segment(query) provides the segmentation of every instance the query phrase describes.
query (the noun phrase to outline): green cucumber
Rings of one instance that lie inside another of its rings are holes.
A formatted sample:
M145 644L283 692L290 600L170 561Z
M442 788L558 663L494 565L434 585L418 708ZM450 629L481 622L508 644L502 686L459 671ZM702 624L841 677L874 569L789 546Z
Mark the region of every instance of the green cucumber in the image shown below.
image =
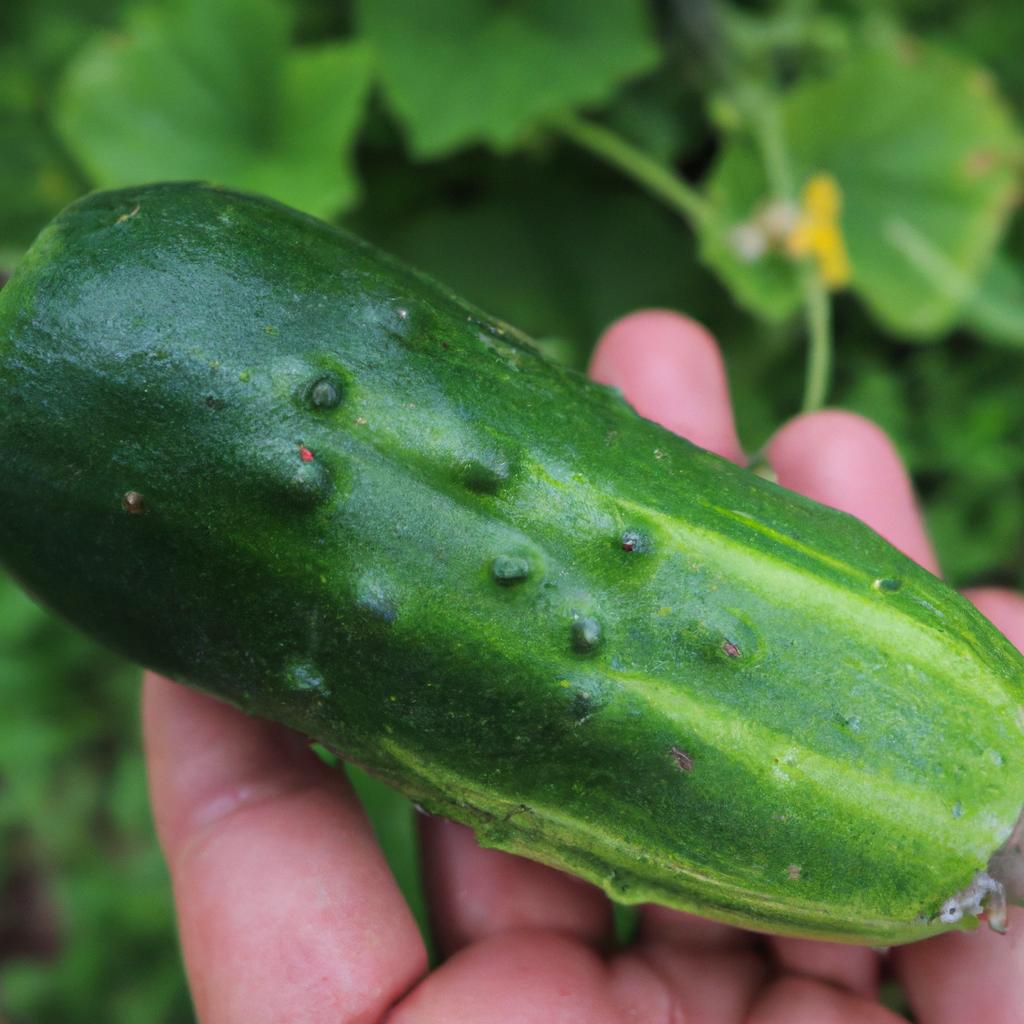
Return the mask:
M787 492L639 418L615 392L542 359L527 339L348 234L265 199L188 182L94 194L72 205L44 230L0 296L0 558L30 591L83 629L139 662L305 733L400 788L426 809L471 825L481 842L575 872L622 902L654 901L760 930L878 944L902 943L999 915L1000 884L984 872L1011 833L1024 801L1024 659L969 603L854 519Z

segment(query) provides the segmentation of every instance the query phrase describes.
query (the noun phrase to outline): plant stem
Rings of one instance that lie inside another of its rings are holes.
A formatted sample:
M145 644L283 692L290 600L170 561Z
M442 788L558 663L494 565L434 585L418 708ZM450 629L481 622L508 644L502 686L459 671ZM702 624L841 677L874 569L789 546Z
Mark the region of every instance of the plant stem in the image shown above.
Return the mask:
M571 116L558 120L557 128L566 138L626 174L653 196L664 202L679 214L696 230L707 224L711 217L711 207L698 192L672 170L615 132L594 122Z
M815 266L806 264L800 268L799 277L808 336L808 347L803 398L801 412L809 412L821 408L827 401L831 377L833 343L831 325L831 301ZM759 147L771 191L778 200L796 202L796 188L787 150L783 125L777 104L771 94L758 90L741 92L739 100L751 122Z
M558 120L557 127L563 136L622 172L684 218L695 232L707 227L712 219L712 208L699 192L669 168L610 129L591 121L571 116ZM831 375L832 354L831 311L830 298L814 266L806 265L800 269L799 276L808 334L808 350L802 411L812 411L822 407L827 399ZM771 192L778 200L795 202L795 184L786 146L782 122L774 97L760 89L737 91L737 100L749 119L760 149Z
M755 90L747 88L739 91L737 99L741 109L750 120L760 151L770 189L776 199L791 202L796 201L796 190L785 141L785 134L777 103L774 98L762 89Z
M831 324L831 305L828 294L818 275L817 269L811 266L801 268L801 281L808 334L808 349L803 398L801 412L815 411L826 404L831 377L832 349Z

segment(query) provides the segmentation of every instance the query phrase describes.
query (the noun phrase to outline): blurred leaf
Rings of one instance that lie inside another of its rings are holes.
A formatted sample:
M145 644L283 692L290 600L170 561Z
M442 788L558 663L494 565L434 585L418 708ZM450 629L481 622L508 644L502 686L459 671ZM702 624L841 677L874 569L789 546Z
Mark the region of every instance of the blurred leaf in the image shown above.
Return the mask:
M893 366L891 342L867 334L844 336L838 350L837 403L876 420L890 433L915 476L927 520L946 576L957 586L990 582L1024 587L1024 443L1024 402L1024 362L1017 353L983 348L961 336L942 346L905 350L899 354L898 370Z
M932 337L951 326L1005 228L1018 187L1017 161L1022 152L1016 126L986 72L935 49L916 45L898 53L878 50L859 53L832 77L799 85L783 97L782 114L795 180L801 184L822 171L835 177L844 196L842 225L853 268L852 287L885 326L901 336ZM794 272L782 256L770 255L744 263L734 251L733 229L756 214L769 198L760 158L749 138L737 136L728 142L711 176L707 190L718 214L704 242L704 253L743 304L763 317L780 318L794 311L798 301ZM953 271L962 289L952 289L943 268Z
M295 40L303 43L319 41L351 35L353 31L353 21L352 0L289 0L295 22Z
M490 0L359 0L359 26L375 48L386 98L409 133L412 150L419 157L433 157L470 143L484 142L500 150L512 149L538 122L583 105L607 101L622 81L655 65L659 54L651 38L645 4L638 0L581 0L497 2Z
M266 194L320 216L330 216L354 201L358 187L348 155L362 116L369 83L370 64L367 49L353 42L289 49L287 10L275 0L180 0L169 10L145 8L135 12L125 36L100 36L71 62L57 102L57 125L65 141L98 186L113 187L155 180L199 178Z
M32 81L35 86L51 84L63 64L88 35L98 27L111 27L131 0L33 0L33 3L8 3L0 5L0 75L6 83L8 74L12 72Z
M823 11L825 4L799 2L775 4L765 9L747 9L738 5L718 4L717 14L731 51L748 64L752 61L780 62L785 65L817 63L826 63L835 56L847 52L851 46L857 19L834 11Z
M173 930L173 914L166 872L152 832L138 737L138 670L105 652L31 602L7 577L0 574L0 981L0 1015L18 1024L89 1024L100 1019L115 1024L185 1024L192 1019Z
M904 988L896 979L888 978L881 983L878 997L880 1002L883 1006L911 1021L911 1008Z
M614 319L641 307L672 307L725 328L739 319L719 285L698 262L691 234L672 216L621 178L566 149L542 166L524 158L500 162L483 159L474 166L475 195L462 195L452 185L440 182L437 196L421 198L416 207L396 216L393 194L384 187L380 206L373 195L351 224L360 233L441 280L473 302L538 338L560 338L573 364L581 367L600 333Z
M901 0L900 5L910 17L915 31L927 32L928 37L982 62L997 76L1004 91L1019 104L1024 102L1024 63L1021 59L1021 39L1024 34L1024 5L998 0L971 0L970 4L959 0Z
M641 908L637 905L628 905L613 903L612 906L614 931L616 943L620 948L624 948L632 944L636 939L638 934L642 916Z
M677 64L667 61L656 73L630 83L617 94L605 113L604 120L611 128L663 164L672 164L685 153L707 143L708 127L704 119L703 99L693 84L686 81Z
M964 310L963 323L982 339L991 343L1016 348L1024 348L1024 275L1018 263L1001 252L993 259L978 288L968 301Z
M106 3L95 0L38 0L29 4L0 4L0 269L10 269L41 227L60 209L83 191L85 184L52 132L47 116L54 78L65 60L97 26L106 25L117 17L121 4L118 0Z
M36 233L58 210L77 197L81 190L80 183L36 114L29 110L5 110L0 99L0 270L10 270Z

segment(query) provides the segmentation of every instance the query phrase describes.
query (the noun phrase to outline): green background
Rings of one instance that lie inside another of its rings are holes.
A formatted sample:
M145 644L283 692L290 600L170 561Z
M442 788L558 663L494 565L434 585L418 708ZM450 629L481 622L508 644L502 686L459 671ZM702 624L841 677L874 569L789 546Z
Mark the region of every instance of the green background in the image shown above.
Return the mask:
M540 338L553 356L582 367L595 338L614 317L651 304L686 311L712 327L725 349L742 439L752 452L801 404L806 346L797 269L777 253L745 263L729 241L736 226L754 217L773 189L752 108L775 110L795 186L819 170L834 174L847 197L843 225L854 266L852 286L834 300L835 370L830 402L872 417L890 433L913 472L944 570L955 584L1024 585L1024 229L1020 216L1023 7L1003 0L737 3L622 0L360 0L42 0L0 6L0 271L10 271L42 225L65 204L91 188L170 178L204 178L265 193L343 224L436 275L472 301ZM187 1023L192 1017L178 959L165 871L152 836L137 727L138 673L45 614L0 575L0 1015L13 1022ZM559 125L571 113L605 126L648 165L675 170L705 198L707 216L687 221L606 160L567 141ZM400 881L423 917L409 807L377 783L357 780Z

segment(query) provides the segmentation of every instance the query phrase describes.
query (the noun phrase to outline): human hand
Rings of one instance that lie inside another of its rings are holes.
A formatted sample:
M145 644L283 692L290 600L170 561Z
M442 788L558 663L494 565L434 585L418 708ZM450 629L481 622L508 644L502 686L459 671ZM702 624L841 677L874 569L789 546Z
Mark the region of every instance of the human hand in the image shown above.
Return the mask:
M599 890L544 866L477 846L468 829L435 818L421 821L425 876L439 949L448 959L427 975L424 945L345 776L322 765L298 735L151 675L145 685L144 717L151 788L158 832L171 869L185 961L200 1024L652 1024L893 1024L901 1019L876 1002L878 979L885 960L907 989L919 1024L1024 1024L1024 910L1011 910L1010 933L951 934L893 950L887 957L863 947L762 936L659 907L644 908L636 944L611 956L611 907ZM621 320L606 333L593 359L592 376L619 387L641 414L736 462L743 462L718 349L703 328L671 313L646 312ZM887 438L873 424L843 412L820 412L790 421L771 439L766 451L782 485L855 514L931 571L938 570L904 469ZM988 588L969 596L1017 645L1024 645L1024 597Z

